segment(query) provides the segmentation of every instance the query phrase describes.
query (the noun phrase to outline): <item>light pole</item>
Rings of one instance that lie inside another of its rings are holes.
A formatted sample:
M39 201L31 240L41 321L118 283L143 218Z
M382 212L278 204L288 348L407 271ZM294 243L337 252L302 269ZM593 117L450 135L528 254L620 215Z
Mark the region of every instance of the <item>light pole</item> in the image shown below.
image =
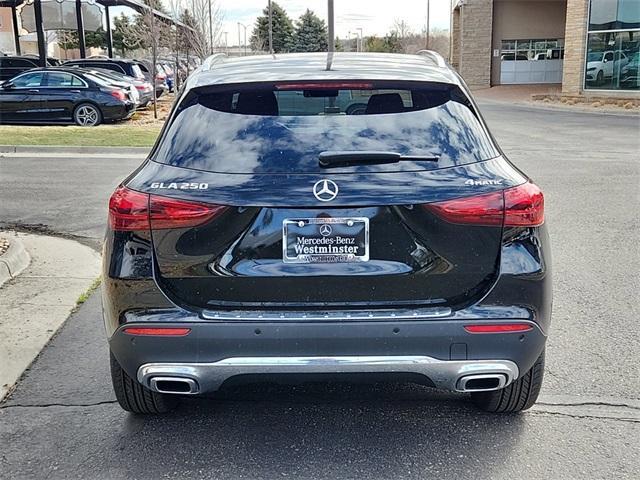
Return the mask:
M240 48L241 36L240 27L244 28L244 44L243 42L244 48L244 54L246 57L247 51L247 38L246 40L247 32L247 26L240 22L237 22L238 28L238 32L239 46Z
M212 54L214 49L213 42L213 37L212 10L212 0L208 0L208 4L209 26L209 54Z
M426 49L428 50L429 49L430 37L429 39L430 33L430 0L427 0L427 9L426 30Z
M349 32L349 38L350 40L353 39L354 34L356 42L355 45L356 49L356 53L360 51L360 45L359 34L356 32Z
M335 35L334 12L334 0L328 0L328 52L335 52Z
M272 8L272 4L271 0L269 0L268 3L268 20L269 26L268 24L269 40L269 53L273 55L274 54L273 43L273 29Z
M228 56L229 51L228 48L228 32L226 31L224 32L223 32L225 36L225 52Z
M363 32L363 27L359 27L355 29L359 31L360 43L360 47L359 51L361 52L364 52Z

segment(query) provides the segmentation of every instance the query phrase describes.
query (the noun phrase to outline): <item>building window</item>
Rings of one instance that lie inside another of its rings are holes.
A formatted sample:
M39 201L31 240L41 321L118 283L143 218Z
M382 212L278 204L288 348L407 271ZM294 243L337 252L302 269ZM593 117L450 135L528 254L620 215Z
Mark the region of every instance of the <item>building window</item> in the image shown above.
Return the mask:
M563 39L528 39L526 40L503 40L501 46L501 59L506 61L513 60L519 61L559 59L564 58L564 54Z
M622 90L640 90L640 78L638 74L638 68L640 61L640 0L590 0L589 29L587 39L587 52L585 66L585 89Z

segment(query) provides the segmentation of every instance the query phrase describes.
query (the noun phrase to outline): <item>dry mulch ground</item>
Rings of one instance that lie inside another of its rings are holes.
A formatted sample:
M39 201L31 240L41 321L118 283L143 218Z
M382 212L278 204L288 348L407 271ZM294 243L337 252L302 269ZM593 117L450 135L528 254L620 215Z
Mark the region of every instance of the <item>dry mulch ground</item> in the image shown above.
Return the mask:
M2 256L8 249L10 244L8 239L4 238L5 237L0 237L0 256Z
M169 114L175 98L174 94L167 94L158 99L157 110L158 119L154 118L154 110L153 105L150 104L146 109L138 110L132 118L128 121L119 123L119 125L125 126L133 124L133 125L156 126L161 127Z

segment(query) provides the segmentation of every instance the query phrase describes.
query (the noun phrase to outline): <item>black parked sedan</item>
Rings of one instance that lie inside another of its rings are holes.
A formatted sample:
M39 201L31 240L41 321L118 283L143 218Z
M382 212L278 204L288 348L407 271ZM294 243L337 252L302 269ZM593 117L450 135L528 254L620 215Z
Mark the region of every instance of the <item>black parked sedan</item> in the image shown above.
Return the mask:
M10 79L24 72L40 66L38 58L34 58L29 56L6 56L4 57L0 57L0 82ZM48 65L53 65L48 58Z
M73 122L81 126L94 126L106 121L115 121L128 118L135 112L135 103L127 92L90 73L74 68L55 67L44 69L34 69L17 76L0 85L0 123L62 123Z
M144 414L170 411L180 396L207 394L242 381L365 377L409 380L448 391L467 392L482 410L504 413L526 410L536 401L543 379L545 343L551 322L551 261L542 190L507 160L489 132L463 81L437 53L425 52L421 56L378 54L297 54L233 58L213 56L189 77L150 157L118 187L110 199L108 228L104 245L103 309L111 356L112 379L117 400L125 410Z

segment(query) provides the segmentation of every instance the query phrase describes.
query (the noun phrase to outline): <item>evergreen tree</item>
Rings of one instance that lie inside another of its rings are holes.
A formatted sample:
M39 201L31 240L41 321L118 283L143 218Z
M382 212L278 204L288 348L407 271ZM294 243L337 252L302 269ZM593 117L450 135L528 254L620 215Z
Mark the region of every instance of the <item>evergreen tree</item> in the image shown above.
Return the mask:
M283 53L291 51L293 40L294 27L292 22L285 10L276 3L272 1L273 42L273 47L274 53ZM269 49L269 22L268 7L263 10L263 15L257 18L250 40L251 50L263 51Z
M328 46L327 41L328 31L324 20L321 19L308 8L305 13L300 17L297 23L293 39L293 46L292 51L297 52L322 52L327 51Z
M96 31L85 31L85 43L87 48L91 47L98 48L106 48L106 32L101 25Z
M121 53L122 56L126 56L127 51L132 51L141 48L141 40L135 27L128 17L123 13L119 16L115 17L113 22L114 28L112 35L114 48Z
M168 11L161 0L143 0L145 4L154 9L168 15Z
M57 43L63 50L75 49L79 48L78 34L77 30L57 30ZM85 31L85 44L87 48L93 47L98 48L106 48L106 32L101 26L95 31Z
M403 48L400 40L396 32L391 32L382 38L375 36L365 37L365 43L366 51L369 52L398 53L403 52Z
M57 30L57 43L59 47L65 50L76 49L79 45L77 31L73 30Z

